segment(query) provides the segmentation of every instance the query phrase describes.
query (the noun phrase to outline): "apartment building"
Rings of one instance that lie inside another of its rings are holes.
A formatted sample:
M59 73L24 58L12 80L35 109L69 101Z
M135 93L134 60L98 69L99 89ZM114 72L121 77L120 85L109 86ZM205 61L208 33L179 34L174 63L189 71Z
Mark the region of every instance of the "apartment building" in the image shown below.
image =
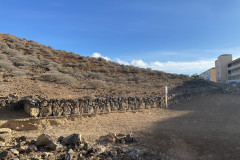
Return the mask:
M236 59L228 64L228 79L227 83L236 82L240 82L240 58Z
M215 62L216 76L216 82L219 83L227 83L225 82L229 79L228 68L229 65L232 61L233 63L232 59L232 55L230 54L223 54L222 56L221 54Z
M216 82L216 69L214 68L212 68L204 72L199 75L201 77L205 80Z

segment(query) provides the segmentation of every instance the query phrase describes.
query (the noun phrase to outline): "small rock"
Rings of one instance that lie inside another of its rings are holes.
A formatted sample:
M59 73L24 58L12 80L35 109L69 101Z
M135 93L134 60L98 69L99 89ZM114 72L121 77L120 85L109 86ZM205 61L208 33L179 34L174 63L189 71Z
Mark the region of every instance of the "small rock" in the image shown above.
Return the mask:
M126 143L125 138L121 138L119 141L121 144L125 144Z
M20 145L19 150L21 152L23 152L27 151L28 147L29 148L28 144L24 144L26 145Z
M37 149L36 145L32 144L30 146L29 144L28 150L27 148L28 152L33 152L37 151Z
M14 139L18 142L26 141L27 138L24 136L22 136Z
M85 143L83 148L84 150L88 150L89 148L89 147L88 143Z
M111 150L110 152L112 156L116 157L117 155L117 151L115 150Z
M128 155L124 155L122 158L122 160L131 160L131 159Z
M65 156L65 159L68 160L72 160L72 159L74 155L74 152L71 148Z
M94 154L97 153L97 150L93 148L92 148L88 150L87 153L88 154L91 156L92 156L96 155Z
M127 135L126 135L125 139L127 143L132 143L134 140L132 136L132 133L131 133Z
M116 134L112 133L111 133L107 135L106 138L109 142L115 142L116 140Z
M0 134L6 133L10 134L11 133L11 129L7 128L0 128Z
M0 147L4 147L6 145L5 142L0 141Z
M7 133L2 133L4 134L0 134L0 141L5 142L9 142L11 139L11 134Z
M19 151L16 149L10 149L10 153L11 152L15 155L19 155Z

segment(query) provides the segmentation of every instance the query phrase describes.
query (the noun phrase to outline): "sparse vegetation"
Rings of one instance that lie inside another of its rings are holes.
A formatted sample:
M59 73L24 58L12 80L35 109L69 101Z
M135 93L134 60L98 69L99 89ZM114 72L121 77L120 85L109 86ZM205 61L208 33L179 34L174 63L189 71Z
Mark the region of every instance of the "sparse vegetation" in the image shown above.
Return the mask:
M96 80L90 80L88 84L90 84L88 85L94 89L104 88L106 86L106 82L102 80L98 80L94 79Z
M179 92L192 89L197 86L198 82L194 83L184 83L185 81L189 81L193 78L183 75L169 74L164 72L152 70L150 68L146 69L135 67L131 65L121 65L115 62L107 61L102 58L94 58L81 56L72 52L67 52L63 50L54 50L52 47L43 45L31 40L21 39L9 34L0 34L0 74L4 75L9 78L14 77L30 79L35 80L36 86L40 82L44 83L49 82L48 85L63 84L71 86L67 89L70 95L80 96L94 94L102 96L116 95L127 96L138 96L155 94L160 94L164 91L163 86L168 85L171 89L171 91L176 92L176 90ZM78 90L87 86L95 89L94 93L90 93L86 90ZM72 84L80 86L74 88ZM48 89L47 94L52 91ZM56 91L60 89L54 87ZM13 86L16 84L10 84ZM21 86L21 84L15 87ZM26 94L30 94L28 91Z
M63 74L59 72L49 72L42 74L41 77L42 80L50 82L54 82L60 84L73 84L77 83L77 80L74 78L66 74Z
M0 67L1 71L13 71L15 68L11 62L11 61L6 60L8 61L4 60L0 60Z

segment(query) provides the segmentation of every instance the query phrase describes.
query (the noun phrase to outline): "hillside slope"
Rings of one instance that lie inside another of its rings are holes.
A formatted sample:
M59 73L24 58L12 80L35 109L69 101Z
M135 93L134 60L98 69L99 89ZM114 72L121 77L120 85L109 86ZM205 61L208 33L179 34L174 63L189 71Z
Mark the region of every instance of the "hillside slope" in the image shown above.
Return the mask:
M56 50L49 46L43 45L31 40L22 39L12 35L0 33L0 96L5 96L9 94L15 94L20 97L32 95L39 95L43 97L54 98L69 98L90 96L93 97L126 96L146 96L163 94L165 85L169 86L170 92L174 93L188 90L209 88L212 84L206 82L198 79L193 79L184 75L179 75L139 68L132 66L121 65L117 63L98 58L87 57L81 56L72 52L67 52L63 50Z

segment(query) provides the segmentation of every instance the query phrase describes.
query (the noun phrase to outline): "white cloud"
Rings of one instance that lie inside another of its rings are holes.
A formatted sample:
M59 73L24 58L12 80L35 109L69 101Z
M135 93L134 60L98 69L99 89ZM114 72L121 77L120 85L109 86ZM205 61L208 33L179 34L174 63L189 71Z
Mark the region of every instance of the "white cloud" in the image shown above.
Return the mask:
M127 65L128 65L130 64L126 61L124 61L118 58L115 58L115 61L120 64Z
M176 73L185 73L183 74L190 73L200 73L211 68L215 66L215 60L213 59L209 59L211 60L200 60L196 61L182 62L172 62L174 61L162 62L157 61L155 62L151 62L149 67L156 70L159 70L167 72Z
M145 68L146 67L148 67L148 64L142 60L140 59L138 60L132 60L131 63L132 65Z
M115 58L114 61L120 64L128 65L132 65L143 68L151 68L154 70L158 70L171 73L184 74L188 74L201 73L215 66L215 59L200 60L192 61L182 61L178 62L172 61L162 62L158 61L150 62L146 62L141 59L133 59L130 63L126 61L122 60L118 58ZM111 59L108 57L104 56L99 53L95 52L91 57L98 58L100 57L110 61Z
M129 63L118 58L116 58L115 61L120 64L128 65L130 64L138 67L145 68L151 68L154 70L158 70L172 73L183 74L188 74L201 73L215 66L215 59L201 60L194 61L178 62L171 61L163 62L158 61L150 62L149 63L145 62L141 59L137 60L132 60L131 63Z
M108 61L112 60L110 58L106 56L102 56L101 53L94 52L92 55L92 57L97 58L102 58Z

